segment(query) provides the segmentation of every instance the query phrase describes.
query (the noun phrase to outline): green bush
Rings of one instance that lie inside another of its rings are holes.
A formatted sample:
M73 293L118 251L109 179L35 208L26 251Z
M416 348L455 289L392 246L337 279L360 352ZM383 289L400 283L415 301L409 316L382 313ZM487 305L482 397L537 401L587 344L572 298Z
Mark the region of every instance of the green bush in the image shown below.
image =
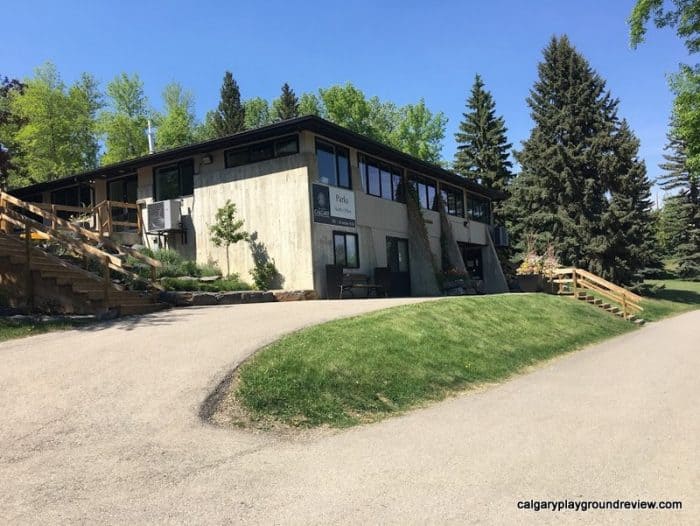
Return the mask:
M166 249L153 250L145 248L140 250L142 254L157 260L161 262L162 266L157 269L157 277L162 278L171 277L171 278L187 276L193 277L212 276L222 275L220 269L212 262L200 265L193 261L184 259L181 255L172 250ZM140 276L146 279L150 279L150 266L133 257L129 256L126 261Z
M254 268L250 272L253 278L255 286L258 290L269 290L274 282L277 278L279 273L273 261L269 260L262 262L256 262Z
M238 275L234 274L229 277L210 282L202 282L195 279L166 277L161 280L161 283L166 290L175 291L193 291L212 292L239 291L252 290L251 285L239 279Z

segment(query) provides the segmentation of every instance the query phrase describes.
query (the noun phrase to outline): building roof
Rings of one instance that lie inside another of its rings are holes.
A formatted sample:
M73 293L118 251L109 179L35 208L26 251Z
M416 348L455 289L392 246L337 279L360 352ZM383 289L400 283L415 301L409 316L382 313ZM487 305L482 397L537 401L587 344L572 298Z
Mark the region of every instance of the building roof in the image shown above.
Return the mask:
M133 159L100 167L93 170L49 181L11 190L11 193L20 197L61 187L71 183L88 182L98 179L111 179L133 172L140 167L165 163L189 156L237 146L285 134L307 130L374 156L380 157L409 169L476 192L494 199L501 199L505 196L500 192L487 189L437 165L427 162L316 116L303 116L262 127L211 140L146 155Z

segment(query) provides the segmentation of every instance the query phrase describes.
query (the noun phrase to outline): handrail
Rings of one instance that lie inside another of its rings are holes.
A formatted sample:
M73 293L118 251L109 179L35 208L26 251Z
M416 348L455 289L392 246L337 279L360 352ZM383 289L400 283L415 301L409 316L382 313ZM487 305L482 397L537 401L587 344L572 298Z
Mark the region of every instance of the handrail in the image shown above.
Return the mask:
M128 247L125 247L117 244L110 239L101 235L101 233L93 231L72 223L56 216L30 203L25 202L7 193L0 191L0 202L4 201L29 211L46 219L52 222L52 225L59 225L75 233L91 240L102 244L115 251L125 253L147 264L152 267L152 273L154 273L155 269L161 266L161 262Z
M15 225L21 228L29 229L43 233L53 239L67 245L78 253L83 256L91 256L98 259L102 262L106 269L114 270L133 279L139 279L142 277L123 267L121 259L81 240L76 239L72 239L61 232L46 226L17 212L5 208L0 214L0 219ZM159 290L163 290L162 286L152 281L151 285Z
M598 293L622 306L623 316L627 318L629 310L643 311L644 309L639 304L644 298L630 291L588 271L574 267L564 268L554 269L551 273L550 279L554 282L558 283L561 291L561 287L565 283L571 286L573 293L576 294L578 288L589 289ZM556 276L566 276L570 275L572 279L552 279Z

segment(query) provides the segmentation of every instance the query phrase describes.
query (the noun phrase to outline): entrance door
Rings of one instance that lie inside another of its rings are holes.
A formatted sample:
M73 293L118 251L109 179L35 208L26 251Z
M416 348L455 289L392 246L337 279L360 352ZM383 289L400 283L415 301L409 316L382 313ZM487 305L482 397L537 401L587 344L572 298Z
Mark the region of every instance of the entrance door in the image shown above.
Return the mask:
M387 265L390 271L390 288L389 292L390 296L410 296L411 292L408 244L408 240L394 237L386 237L387 259Z
M135 204L137 200L137 177L135 174L130 176L125 177L109 182L108 189L108 198L110 201L130 203ZM112 206L112 220L130 222L135 224L137 221L137 210L133 208L121 208ZM116 228L116 230L123 230L123 228Z
M464 243L458 243L461 250L462 256L467 270L471 278L477 280L483 280L483 246Z

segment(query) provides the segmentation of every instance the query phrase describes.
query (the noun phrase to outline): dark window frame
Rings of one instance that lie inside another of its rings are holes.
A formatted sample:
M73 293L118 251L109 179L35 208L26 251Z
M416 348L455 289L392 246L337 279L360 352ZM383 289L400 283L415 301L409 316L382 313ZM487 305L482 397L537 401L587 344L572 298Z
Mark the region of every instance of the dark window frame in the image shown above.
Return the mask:
M491 200L486 197L467 191L466 208L466 212L470 220L471 220L487 224L491 224L492 217ZM474 208L472 205L473 202L477 202L482 204L486 204L486 212L485 217L482 215L476 216L473 212Z
M454 186L441 183L440 188L441 197L444 203L446 213L455 217L465 218L465 205L464 190ZM449 204L449 193L458 194L459 200L459 206L451 210Z
M192 196L194 193L194 159L192 158L182 160L157 166L153 168L152 182L153 184L153 197L154 201L161 201L175 199ZM176 166L178 170L178 195L176 196L164 198L159 198L158 192L157 175L157 171ZM185 188L183 184L183 177L182 166L191 165L192 175L192 193L185 193Z
M342 265L343 268L348 268L355 269L360 268L360 254L359 241L358 234L353 232L339 231L334 230L332 233L333 241L333 249L334 265L338 266L339 264L337 260L336 245L336 236L343 236L344 249L345 257L345 264ZM354 237L355 242L356 254L357 266L351 266L347 265L347 239L348 235Z
M413 185L415 190L418 195L418 203L421 208L429 210L437 211L437 203L438 181L418 174L410 174L409 179L409 184ZM434 192L433 203L430 203L430 199L429 188L432 188ZM417 185L423 185L425 188L425 196L420 196L420 187ZM429 206L425 207L421 197L425 197L425 201Z
M382 199L401 203L405 203L405 196L401 189L401 184L405 182L405 175L402 167L388 163L374 157L358 152L358 165L365 193L368 195ZM377 193L373 193L370 188L370 166L377 169L379 189ZM382 172L389 173L389 186L388 193L391 197L385 197L386 193L382 179Z
M316 156L318 155L319 144L327 151L332 150L334 159L334 166L335 170L334 177L335 184L331 182L327 184L352 191L352 168L350 162L350 152L348 148L326 140L322 138L316 137L315 140L315 147L314 151ZM347 160L348 186L340 185L340 178L339 151L341 152L343 157ZM320 182L321 174L317 173L317 178ZM318 161L317 163L317 170L318 172Z
M279 137L269 140L250 143L243 146L228 149L224 151L224 165L226 169L262 162L273 159L299 154L299 138L298 134L292 134ZM268 157L264 157L253 160L252 153L254 150L259 151L265 148L272 148L272 155ZM295 151L281 151L280 147L280 143L289 143L293 138L295 145ZM229 158L236 154L241 154L245 160L241 162L232 163Z

